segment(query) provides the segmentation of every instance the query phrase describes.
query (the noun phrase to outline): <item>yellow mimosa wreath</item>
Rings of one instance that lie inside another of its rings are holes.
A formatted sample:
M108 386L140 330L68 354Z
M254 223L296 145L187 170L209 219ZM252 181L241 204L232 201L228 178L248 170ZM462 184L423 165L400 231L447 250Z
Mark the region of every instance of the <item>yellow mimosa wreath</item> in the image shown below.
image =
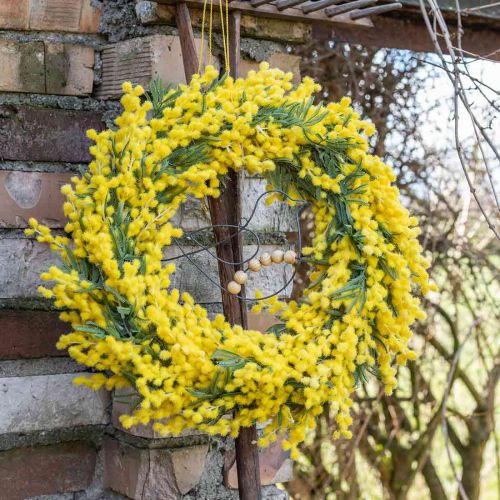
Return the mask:
M415 354L407 347L412 322L424 316L412 288L418 284L424 294L428 288L427 262L420 253L417 222L399 202L392 169L370 153L366 137L375 132L371 124L360 120L346 97L339 103L313 105L313 94L321 88L307 77L294 89L291 75L263 64L258 72L251 71L245 79L220 78L212 66L177 89L164 89L156 82L155 91L141 99L144 89L124 83L123 114L116 119L116 128L87 134L96 143L91 148L94 159L81 177L72 178L73 186L64 186L67 237L56 236L32 219L28 232L60 254L63 264L52 268L41 277L54 283L51 289L40 287L41 293L62 309L61 318L72 324L72 333L62 336L58 344L78 362L101 372L78 380L94 389L133 387L141 399L132 414L121 417L125 427L154 421L156 431L176 434L189 428L236 437L240 428L258 422L269 422L259 443L264 446L281 434L294 457L306 431L326 404L336 416L336 433L349 437L351 395L366 370L378 374L390 394L396 384L394 363L403 364ZM200 199L219 196L220 183L230 168L264 176L270 185L311 202L316 233L311 247L304 248L303 255L313 266L312 282L300 301L287 303L274 298L257 308L268 307L281 318L282 325L265 334L229 325L221 314L210 320L207 311L188 294L169 288L175 264L162 265L162 250L183 232L169 222L188 196ZM231 412L233 419L221 418Z

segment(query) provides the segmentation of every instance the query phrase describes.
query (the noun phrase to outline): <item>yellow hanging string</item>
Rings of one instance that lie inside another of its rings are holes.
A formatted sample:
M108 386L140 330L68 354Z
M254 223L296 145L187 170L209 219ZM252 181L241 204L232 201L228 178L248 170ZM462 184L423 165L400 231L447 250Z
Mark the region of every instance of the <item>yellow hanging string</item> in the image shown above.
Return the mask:
M207 0L204 0L202 17L201 36L201 43L199 57L198 72L200 75L203 61L204 49L205 42L204 35L206 12Z
M227 50L227 60L226 69L227 73L230 73L230 64L229 43L229 10L228 3L229 5L229 0L225 0L226 16L226 32L227 40L226 44Z
M226 34L226 25L224 17L224 12L222 2L222 0L219 0L220 13L221 25L222 36L223 46L224 56L225 70L228 71L229 62L228 61L228 50Z
M230 69L229 44L229 13L228 0L225 0L225 8L223 8L222 1L224 0L219 0L219 5L222 37L225 71L229 73ZM198 73L201 73L203 62L204 49L205 41L204 37L205 29L207 5L208 0L204 0L202 16L201 39L202 37L199 58ZM207 56L208 64L212 64L212 58L213 20L213 0L210 0L209 22L208 43L208 54Z
M210 0L210 7L209 28L209 63L211 66L212 62L212 36L213 16L213 0Z

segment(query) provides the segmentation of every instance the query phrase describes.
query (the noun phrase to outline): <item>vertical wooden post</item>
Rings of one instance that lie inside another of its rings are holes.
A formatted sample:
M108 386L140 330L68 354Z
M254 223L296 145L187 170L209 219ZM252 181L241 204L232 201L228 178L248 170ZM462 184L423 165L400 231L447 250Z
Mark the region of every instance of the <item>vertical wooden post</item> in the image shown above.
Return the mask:
M238 173L230 170L226 185L218 199L209 198L208 203L215 236L217 256L227 262L241 262L243 253L241 233L234 227L227 226L237 226L241 219L241 200ZM240 429L240 434L235 443L239 492L240 500L261 500L261 491L258 450L257 445L257 432L255 426ZM188 82L196 71L198 63L191 23L188 8L184 2L178 2L176 8L176 18L180 39L186 78ZM241 12L232 10L229 21L229 52L231 74L234 78L238 77L240 62L240 32ZM239 299L228 293L222 292L223 311L226 318L232 325L240 325L247 328L247 315L245 303ZM225 263L219 260L218 264L220 284L224 287L233 279L237 266Z

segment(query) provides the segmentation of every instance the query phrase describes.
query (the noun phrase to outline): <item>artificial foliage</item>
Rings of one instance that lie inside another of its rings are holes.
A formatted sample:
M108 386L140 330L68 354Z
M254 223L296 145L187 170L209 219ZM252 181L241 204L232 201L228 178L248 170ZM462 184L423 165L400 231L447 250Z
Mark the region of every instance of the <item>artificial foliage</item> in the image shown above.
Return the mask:
M125 82L122 115L115 120L116 127L101 132L89 131L94 159L85 172L63 188L67 236L53 235L49 229L32 220L29 231L59 254L63 263L41 275L52 287L39 289L45 297L54 298L62 319L72 324L72 332L62 336L57 345L77 361L99 372L77 380L93 389L130 387L139 396L133 413L120 418L125 427L153 422L157 432L177 434L192 427L209 433L236 436L241 427L267 422L259 443L264 446L281 434L293 457L306 432L326 406L336 416L337 428L331 432L349 437L351 398L357 384L371 371L381 379L389 395L396 385L396 368L415 356L408 346L411 323L424 316L417 295L428 290L427 262L421 253L416 219L401 205L391 168L369 152L367 137L374 133L373 125L361 120L346 97L340 103L314 104L314 94L320 87L307 77L294 89L291 75L263 64L258 72L251 71L245 79L234 80L210 67L187 84L172 89L155 82L149 94ZM255 309L269 308L282 322L265 333L230 325L221 314L213 318L189 294L170 287L175 264L162 264L163 249L183 233L169 221L188 197L217 197L229 168L265 176L270 186L311 203L316 235L301 257L312 265L311 283L300 300L287 302L274 297L258 304Z

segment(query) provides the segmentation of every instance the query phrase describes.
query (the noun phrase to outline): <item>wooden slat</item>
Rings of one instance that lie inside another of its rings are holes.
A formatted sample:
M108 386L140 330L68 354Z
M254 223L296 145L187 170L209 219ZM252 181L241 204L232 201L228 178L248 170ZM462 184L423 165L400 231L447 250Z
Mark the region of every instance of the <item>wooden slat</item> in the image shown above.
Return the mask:
M304 14L300 8L287 8L280 11L277 4L266 4L262 5L257 8L252 7L250 2L235 0L229 4L229 11L237 10L245 14L257 17L263 17L309 23L320 23L334 25L347 25L363 27L372 27L373 23L368 19L351 20L348 14L343 14L333 17L329 17L323 12L312 12L308 14ZM190 7L202 9L204 4L204 0L187 0L186 4ZM167 4L177 4L176 0L158 0L158 3Z
M395 10L402 8L402 3L395 3L391 4L363 9L355 12L351 12L350 17L353 20L357 20L362 19L368 16L377 15Z
M365 7L377 2L379 0L357 0L352 2L351 2L337 6L325 9L326 15L330 17L350 12L357 9Z
M287 8L294 7L298 5L303 4L308 2L308 0L280 0L275 4L278 10L281 11Z
M335 5L342 2L344 0L320 0L318 1L312 2L307 4L302 7L302 11L306 14L323 9L332 5Z

